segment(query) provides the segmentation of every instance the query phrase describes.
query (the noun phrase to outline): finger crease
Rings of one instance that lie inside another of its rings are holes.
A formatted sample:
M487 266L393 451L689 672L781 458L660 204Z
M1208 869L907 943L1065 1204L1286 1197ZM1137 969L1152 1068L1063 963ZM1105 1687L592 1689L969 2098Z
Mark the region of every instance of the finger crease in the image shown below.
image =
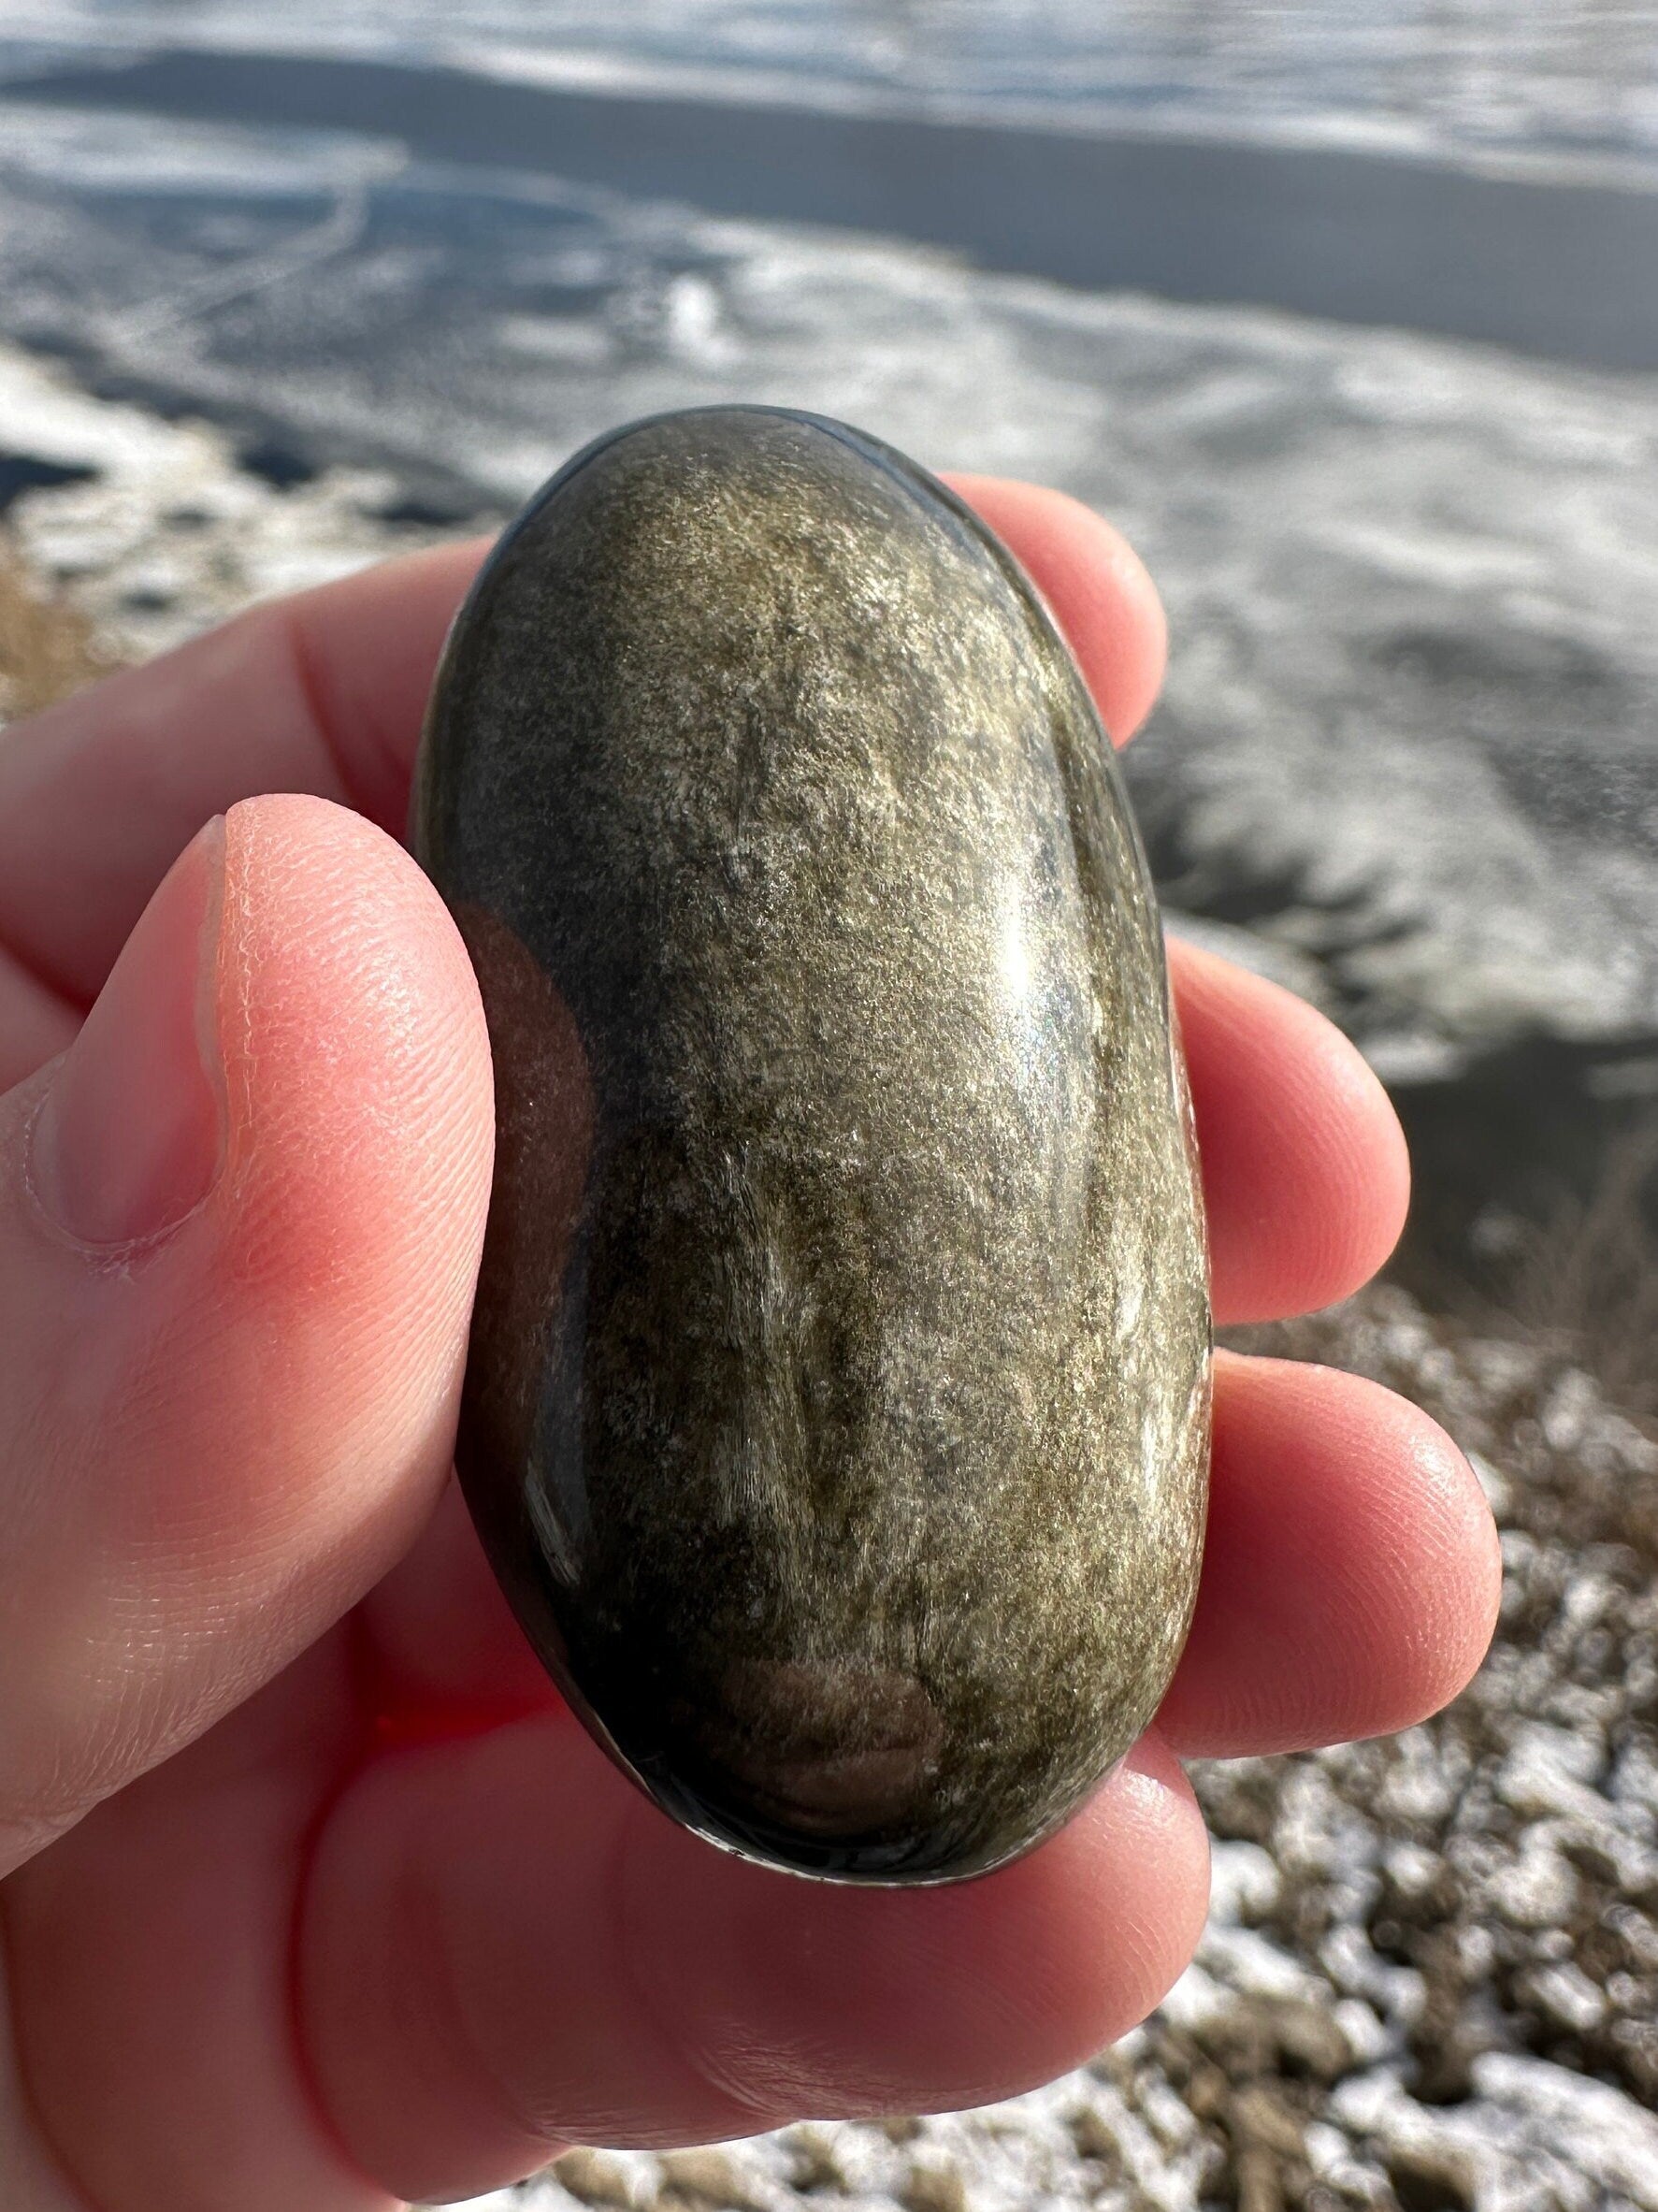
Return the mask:
M78 1020L83 1019L93 1001L70 990L45 970L40 961L16 944L0 925L0 962L14 968L27 986L38 991L57 1007Z
M704 2060L677 2023L666 2017L659 1992L659 1976L638 1965L629 1934L635 1917L628 1905L626 1878L627 1841L610 1858L606 1900L614 1933L613 1948L633 2012L688 2079L728 2111L736 2124L726 2131L730 2135L765 2131L779 2124L779 2114L716 2073Z
M12 2104L61 2194L65 2210L72 2205L79 2212L98 2212L97 2206L74 2172L70 2161L47 2126L29 2070L22 2025L12 1991L15 1981L11 1970L12 1941L5 1898L0 1892L0 2006L4 2011L4 2031L0 2031L0 2043L10 2043L11 2062L9 2085Z

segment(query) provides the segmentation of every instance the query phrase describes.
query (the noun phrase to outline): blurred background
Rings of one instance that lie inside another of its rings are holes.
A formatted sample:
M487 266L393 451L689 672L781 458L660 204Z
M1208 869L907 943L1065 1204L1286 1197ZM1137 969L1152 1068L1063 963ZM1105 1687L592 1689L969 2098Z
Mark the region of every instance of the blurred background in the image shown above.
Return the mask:
M1083 2075L976 2117L819 2129L669 2158L574 2153L530 2202L773 2212L814 2202L960 2212L1041 2203L1468 2212L1658 2206L1658 7L1616 0L4 0L0 32L0 714L14 714L267 595L503 516L580 442L633 414L713 398L765 399L843 415L927 462L1056 483L1117 520L1152 565L1172 618L1170 686L1129 770L1171 924L1289 984L1347 1027L1393 1092L1418 1160L1413 1223L1388 1281L1346 1308L1255 1340L1375 1372L1431 1407L1474 1455L1505 1526L1508 1598L1493 1659L1450 1715L1387 1743L1200 1773L1217 1843L1216 1908L1201 1959L1157 2018Z

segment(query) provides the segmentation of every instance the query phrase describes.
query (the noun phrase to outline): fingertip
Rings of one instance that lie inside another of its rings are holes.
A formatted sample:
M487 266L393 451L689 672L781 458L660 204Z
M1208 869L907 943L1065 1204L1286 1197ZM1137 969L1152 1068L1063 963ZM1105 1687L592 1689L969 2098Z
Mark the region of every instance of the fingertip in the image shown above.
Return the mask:
M460 940L432 888L391 838L349 810L319 798L285 793L238 802L224 817L223 898L213 992L223 1097L223 1163L214 1187L154 1279L151 1301L168 1309L164 1335L146 1352L139 1448L151 1472L142 1510L175 1527L205 1588L235 1584L238 1605L258 1606L272 1578L289 1583L294 1618L267 1605L272 1635L297 1635L360 1594L406 1548L434 1507L445 1478L489 1182L492 1120L488 1047L477 989Z
M1324 1016L1283 988L1172 936L1168 943L1170 972L1191 1091L1209 1230L1215 1317L1221 1325L1279 1318L1317 1309L1359 1289L1385 1262L1403 1228L1409 1198L1409 1163L1402 1130L1381 1084L1357 1049Z
M1475 1473L1449 1437L1421 1410L1366 1379L1315 1366L1219 1353L1216 1358L1214 1453L1204 1569L1191 1632L1158 1725L1186 1757L1258 1756L1393 1732L1436 1713L1465 1686L1488 1651L1501 1594L1501 1557L1492 1518Z
M1010 480L959 473L946 480L1005 542L1036 585L1077 661L1112 742L1120 747L1130 740L1149 714L1162 682L1167 654L1167 623L1161 599L1145 565L1121 533L1087 505L1060 491Z
M1089 2001L1076 2008L1086 2018L1066 2065L1074 2065L1118 2039L1148 2016L1189 1965L1204 1930L1209 1901L1210 1847L1203 1814L1179 1758L1157 1726L1144 1733L1102 1790L1054 1843L1071 1845L1087 1867L1097 1927L1111 1917L1110 1980L1102 1973L1103 1946L1079 1954L1093 1984ZM1052 2064L1032 2080L1049 2078L1063 2069ZM1060 1861L1048 1877L1067 1872Z
M406 1298L415 1251L436 1271L422 1294L453 1306L474 1268L488 1184L493 1113L488 1042L476 982L458 933L432 886L392 837L352 811L317 797L287 793L245 801L231 808L225 823L225 907L217 992L230 1126L226 1207L236 1207L238 1276L294 1300L360 1296L368 1279Z
M629 1897L642 1956L659 1962L665 1997L706 2066L772 2123L801 2109L851 2118L901 2109L956 2109L1012 2096L1074 2067L1146 2017L1189 1960L1202 1929L1207 1896L1207 1846L1200 1813L1176 1759L1155 1736L1135 1746L1091 1801L1056 1835L1015 1863L973 1882L914 1890L822 1886L804 1893L793 1878L708 1858L691 1839L649 1839L632 1866ZM692 1885L699 1945L670 1945L670 1899ZM741 1963L733 1983L714 1982L703 1970L710 1951Z
M379 1764L342 1800L319 1843L304 1910L300 1984L303 2027L325 2107L361 2166L413 2197L464 2194L528 2170L562 2140L650 2147L753 2132L807 2114L829 2118L968 2106L1014 2094L1073 2067L1146 2016L1188 1961L1204 1923L1208 1863L1202 1821L1177 1762L1155 1738L1145 1740L1067 1828L1018 1863L973 1883L908 1891L809 1883L746 1865L672 1827L567 1725L548 1716Z

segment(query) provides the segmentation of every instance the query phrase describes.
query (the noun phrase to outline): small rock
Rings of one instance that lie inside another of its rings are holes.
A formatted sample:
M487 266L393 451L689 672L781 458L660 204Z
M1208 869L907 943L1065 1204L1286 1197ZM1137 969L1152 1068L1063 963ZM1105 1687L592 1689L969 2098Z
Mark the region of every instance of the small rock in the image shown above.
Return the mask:
M1391 2146L1385 2156L1385 2168L1399 2201L1400 2212L1472 2212L1477 2201L1473 2166L1466 2153L1441 2144L1402 2142Z
M1256 1921L1273 1909L1281 1890L1281 1873L1269 1853L1255 1843L1218 1839L1211 1847L1210 1921L1217 1925L1237 1925Z
M728 2153L716 2147L696 2147L660 2153L659 2163L665 2190L699 2205L721 2208L721 2212L772 2212L772 2200L749 2178Z
M1570 2031L1582 2034L1601 2024L1608 2013L1607 1996L1573 1963L1563 1963L1543 1967L1524 1978L1523 1990L1544 2014Z
M1274 2022L1280 2051L1288 2070L1325 2083L1336 2080L1353 2065L1356 2055L1348 2036L1335 2013L1301 2001L1290 2001L1276 2008Z
M1305 2136L1303 2123L1270 2089L1259 2084L1238 2093L1231 2106L1230 2120L1234 2134L1286 2158L1302 2159L1305 2155Z
M1578 1880L1570 1866L1540 1839L1515 1862L1501 1867L1494 1872L1488 1890L1490 1908L1495 1916L1516 1927L1536 1929L1558 1927L1571 1916L1578 1893Z
M918 2161L911 2166L901 2191L900 2200L908 2212L968 2212L969 2196L963 2176L956 2167Z
M1116 2133L1095 2105L1084 2104L1072 2115L1069 2126L1078 2156L1099 2164L1111 2176L1120 2170L1120 2158Z
M794 2189L805 2192L821 2190L845 2193L849 2180L836 2150L834 2138L822 2128L807 2123L789 2130L787 2141L794 2159L790 2178Z
M923 2121L913 2116L896 2115L884 2117L876 2120L873 2125L891 2144L901 2145L913 2141L923 2133Z
M555 2161L552 2172L561 2186L586 2205L626 2209L640 2204L641 2193L628 2168L612 2155L598 2149L576 2147Z
M1285 2194L1279 2160L1274 2152L1262 2145L1247 2143L1235 2153L1234 2161L1238 2212L1283 2212Z

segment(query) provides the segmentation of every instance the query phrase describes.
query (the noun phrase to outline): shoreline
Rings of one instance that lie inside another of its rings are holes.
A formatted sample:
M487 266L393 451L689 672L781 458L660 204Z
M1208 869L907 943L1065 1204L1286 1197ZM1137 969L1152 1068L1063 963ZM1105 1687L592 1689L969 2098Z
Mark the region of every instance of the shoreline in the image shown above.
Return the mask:
M1119 289L1449 336L1602 369L1658 369L1658 168L1637 159L1484 149L1457 155L1400 142L1337 142L1289 130L1230 137L1218 127L1133 123L1080 130L1066 116L939 112L925 102L846 104L707 89L699 97L611 75L585 84L471 66L179 46L0 80L0 98L22 105L392 137L415 158L557 175L587 187L686 203L710 215L822 225L958 252L986 269L1090 290Z

